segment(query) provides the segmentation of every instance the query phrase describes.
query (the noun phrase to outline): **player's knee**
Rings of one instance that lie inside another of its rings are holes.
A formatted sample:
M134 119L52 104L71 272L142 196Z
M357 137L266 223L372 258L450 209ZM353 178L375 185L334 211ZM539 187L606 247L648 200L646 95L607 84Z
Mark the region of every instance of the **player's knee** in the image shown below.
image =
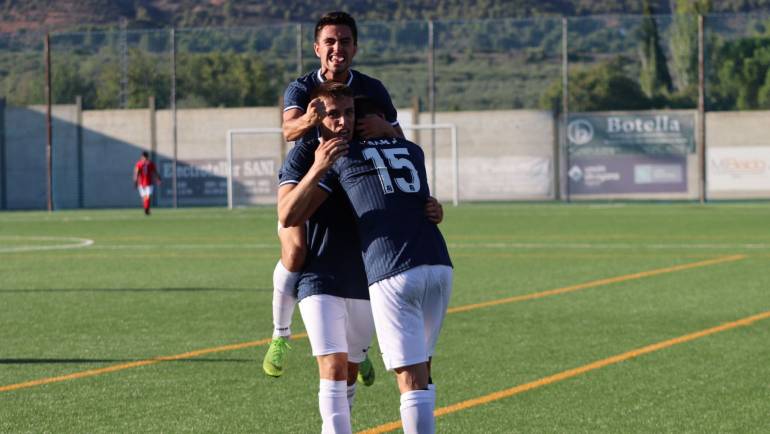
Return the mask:
M339 381L346 380L348 372L347 354L341 353L329 354L331 355L319 356L318 359L319 369L321 378Z

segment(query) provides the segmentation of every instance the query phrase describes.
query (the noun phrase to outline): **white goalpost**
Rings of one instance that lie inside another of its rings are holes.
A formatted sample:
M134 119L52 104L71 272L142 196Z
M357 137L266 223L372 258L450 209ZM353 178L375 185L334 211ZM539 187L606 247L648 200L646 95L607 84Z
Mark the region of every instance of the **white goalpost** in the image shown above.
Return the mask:
M233 149L234 137L240 135L269 135L282 134L282 129L273 127L261 127L257 128L247 128L229 129L226 133L226 153L227 175L227 199L228 209L233 209L234 205L233 170ZM402 129L407 131L430 130L449 130L450 134L451 142L452 180L452 202L455 207L459 204L459 154L456 125L451 123L444 123L440 124L416 124L412 125L408 124L402 125ZM432 194L436 195L436 175L437 171L435 146L431 151L431 188Z

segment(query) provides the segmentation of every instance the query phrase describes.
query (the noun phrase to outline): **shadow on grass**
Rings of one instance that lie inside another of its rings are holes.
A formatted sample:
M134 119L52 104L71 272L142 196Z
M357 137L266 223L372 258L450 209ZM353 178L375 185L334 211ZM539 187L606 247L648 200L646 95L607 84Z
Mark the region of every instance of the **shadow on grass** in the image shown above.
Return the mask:
M97 359L75 358L8 358L6 359L0 359L0 365L17 365L40 364L88 364L92 363L96 364L107 363L124 363L137 362L147 360L156 360L151 358L142 359L138 358L134 359ZM226 358L219 359L203 358L188 358L190 359L166 360L161 360L165 363L174 362L180 362L187 363L192 362L201 363L253 363L255 359L248 359Z
M106 293L115 292L272 292L273 288L222 288L200 287L181 287L177 288L70 288L60 289L54 288L32 289L0 289L0 296L4 293L97 293L102 292Z

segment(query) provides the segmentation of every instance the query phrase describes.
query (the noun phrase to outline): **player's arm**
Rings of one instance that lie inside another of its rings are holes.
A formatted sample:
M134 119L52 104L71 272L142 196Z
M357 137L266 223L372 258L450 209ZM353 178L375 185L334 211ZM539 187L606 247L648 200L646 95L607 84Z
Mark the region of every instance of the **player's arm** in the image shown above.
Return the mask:
M391 125L385 118L378 116L367 116L357 121L356 126L356 131L360 137L377 138L385 137L392 138L404 138L404 133L399 125Z
M139 168L135 166L133 171L133 175L132 179L134 187L135 186L137 186L138 180L138 174L140 169Z
M307 110L303 112L300 108L294 108L284 111L283 116L283 122L282 127L285 140L289 141L293 141L297 140L303 136L309 131L319 125L325 114L325 109L322 99L316 98L309 103Z
M280 187L278 197L278 215L279 221L283 227L297 226L303 224L318 208L330 194L319 186L320 181L325 177L329 169L336 160L347 152L349 146L342 139L334 138L329 140L322 140L315 152L315 158L313 164L306 174L298 184L288 184Z
M429 221L435 224L440 224L443 220L443 208L440 202L436 198L429 196L426 201L425 208L425 214Z

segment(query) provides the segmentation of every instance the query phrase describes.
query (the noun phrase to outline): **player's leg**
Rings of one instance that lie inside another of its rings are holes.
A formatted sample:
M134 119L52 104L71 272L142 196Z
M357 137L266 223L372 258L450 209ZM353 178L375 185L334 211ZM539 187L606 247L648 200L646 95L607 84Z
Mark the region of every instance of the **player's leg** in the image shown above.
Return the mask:
M299 304L302 317L306 327L313 354L317 358L320 380L318 397L319 401L319 411L323 420L322 433L351 433L350 410L347 392L348 365L347 342L345 330L347 314L344 299L328 295L314 295L303 298Z
M352 411L356 390L356 379L361 379L358 375L360 366L366 360L368 360L368 352L374 332L374 322L371 311L371 305L369 300L357 299L345 299L347 314L346 329L346 333L348 353L348 386L347 393L349 406ZM375 376L373 368L370 366L366 379L360 381L368 381L367 386L373 384Z
M422 301L425 296L426 267L417 267L371 285L370 292L372 309L378 340L386 368L395 371L401 397L400 412L405 433L432 433L435 429L433 411L435 407L435 395L428 387L428 352L422 306Z
M374 334L374 322L371 311L371 303L367 299L346 299L346 304L348 308L348 323L347 330L349 354L349 359L356 364L354 375L348 377L353 386L355 385L355 379L367 386L371 386L375 380L375 372L368 354L368 350L371 345L371 341Z
M296 285L305 259L306 249L305 226L285 228L279 226L278 234L281 245L281 259L277 262L273 275L273 322L274 326L273 339L263 361L263 369L266 374L277 377L281 375L286 364L289 346L287 342L291 334L290 326L296 303Z
M146 215L148 215L152 212L150 211L151 205L151 199L153 192L153 186L151 185L146 187L145 188L145 194L143 197L143 201L144 211Z

